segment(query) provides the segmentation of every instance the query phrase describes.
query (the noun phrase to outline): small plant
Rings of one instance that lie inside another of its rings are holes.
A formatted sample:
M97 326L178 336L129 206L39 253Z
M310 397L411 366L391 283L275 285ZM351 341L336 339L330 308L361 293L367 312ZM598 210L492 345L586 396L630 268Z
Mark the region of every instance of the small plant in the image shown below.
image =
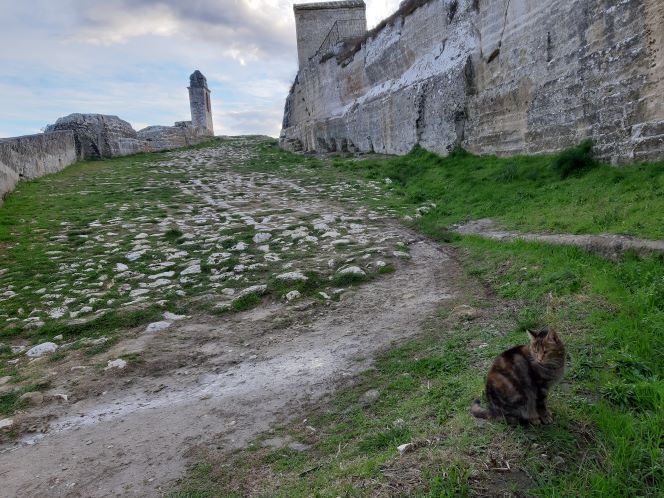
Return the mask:
M167 231L164 235L165 239L170 242L175 243L177 242L180 237L182 237L183 233L183 232L178 229L174 228L172 228Z
M261 299L259 295L255 293L250 293L243 296L239 297L232 302L232 306L233 310L238 311L244 311L252 308L260 303Z
M594 159L592 150L593 144L592 139L586 139L576 146L562 151L554 160L552 164L552 169L563 179L567 178L568 176L586 171L592 168L597 164Z
M365 274L347 272L349 273L338 273L333 277L333 281L334 285L339 286L343 286L350 285L362 282L367 278Z
M472 156L472 154L470 153L465 149L459 145L457 145L449 152L448 157L451 159L460 159Z

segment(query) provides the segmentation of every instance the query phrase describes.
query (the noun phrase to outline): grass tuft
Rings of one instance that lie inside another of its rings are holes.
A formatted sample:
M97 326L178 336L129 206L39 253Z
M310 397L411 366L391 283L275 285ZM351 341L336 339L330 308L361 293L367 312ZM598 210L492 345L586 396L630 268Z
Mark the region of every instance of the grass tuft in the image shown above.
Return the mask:
M586 139L576 146L565 150L559 153L552 163L552 169L559 175L562 180L574 174L579 174L588 170L596 166L597 164L593 157L593 143L591 139Z

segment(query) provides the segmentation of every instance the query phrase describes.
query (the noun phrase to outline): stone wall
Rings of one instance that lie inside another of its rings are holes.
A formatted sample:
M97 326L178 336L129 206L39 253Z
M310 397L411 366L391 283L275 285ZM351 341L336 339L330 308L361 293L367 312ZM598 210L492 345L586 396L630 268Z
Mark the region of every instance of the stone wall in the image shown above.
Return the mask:
M182 122L176 122L174 126L170 127L164 126L150 126L138 131L138 138L144 142L151 151L163 151L198 144L210 140L211 136L209 130L194 125L189 120Z
M366 7L363 0L347 0L343 1L298 4L293 6L295 18L299 66L304 67L310 58L315 55L332 28L336 21L346 21L353 20L362 22L353 24L352 28L358 31L354 33L345 33L345 38L363 34L366 30Z
M431 0L408 16L396 18L363 44L359 51L346 57L328 58L319 55L301 67L286 103L281 142L286 149L310 151L357 150L404 154L416 144L443 154L458 144L477 154L493 153L501 155L550 153L569 147L590 136L595 141L598 156L613 163L664 158L664 2L652 0Z
M69 131L58 132L32 135L7 139L0 139L0 199L13 190L20 179L34 179L50 173L57 172L78 160L73 132Z

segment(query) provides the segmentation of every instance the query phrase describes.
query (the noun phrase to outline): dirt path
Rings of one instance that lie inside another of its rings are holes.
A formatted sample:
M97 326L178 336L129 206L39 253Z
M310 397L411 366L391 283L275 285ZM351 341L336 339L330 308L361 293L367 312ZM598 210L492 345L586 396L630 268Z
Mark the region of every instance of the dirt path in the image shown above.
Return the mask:
M601 253L611 257L628 250L635 250L641 252L664 252L664 241L658 240L646 240L627 236L610 234L590 235L520 233L503 230L491 219L482 219L469 222L456 228L457 233L469 235L478 235L485 238L502 241L519 240L542 242L558 245L567 245L579 247Z
M239 143L234 148L181 152L170 158L168 166L196 168L203 161L211 167L181 185L193 202L220 207L254 226L261 223L274 237L253 254L248 247L245 266L273 263L272 273L314 269L334 275L354 264L369 273L384 260L395 267L395 273L380 274L358 287L327 285L325 292L338 295L339 300L304 297L290 301L269 296L257 307L245 312L217 317L199 313L168 321L168 328L155 332L144 329L131 331L102 358L104 362L125 354L140 355L141 360L122 369L80 369L70 361L61 366L43 366L55 380L52 392L69 388L70 402L42 406L22 415L25 419L48 420L44 434L26 433L18 443L0 446L0 496L162 496L172 481L182 475L193 449L208 446L231 450L278 421L299 416L304 404L330 393L346 378L368 367L374 354L396 341L418 334L426 317L455 298L460 270L438 245L419 238L377 213L325 201L319 191L266 175L240 174L217 166L243 149ZM233 278L238 291L268 278L260 265L252 275L249 271L213 272L209 281L216 283ZM311 229L292 226L307 220L330 235L331 243ZM295 251L301 240L314 246L306 251ZM212 287L223 306L227 301L219 287ZM259 254L277 254L265 262L256 261ZM212 236L209 225L198 223L208 239ZM206 171L208 183L199 182ZM192 285L209 285L197 279ZM288 220L279 218L286 209ZM140 296L150 300L152 293Z

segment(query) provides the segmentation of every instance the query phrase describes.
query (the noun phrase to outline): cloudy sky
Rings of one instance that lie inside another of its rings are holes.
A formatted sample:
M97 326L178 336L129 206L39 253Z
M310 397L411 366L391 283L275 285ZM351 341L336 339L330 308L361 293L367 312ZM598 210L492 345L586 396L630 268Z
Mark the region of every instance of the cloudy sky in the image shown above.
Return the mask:
M189 119L187 86L189 74L199 68L207 77L212 93L216 134L258 133L278 136L284 100L297 69L292 0L0 0L0 138L37 133L47 124L72 112L115 114L130 122L137 129L153 124L169 125L175 121ZM399 0L366 0L369 28L397 8Z

